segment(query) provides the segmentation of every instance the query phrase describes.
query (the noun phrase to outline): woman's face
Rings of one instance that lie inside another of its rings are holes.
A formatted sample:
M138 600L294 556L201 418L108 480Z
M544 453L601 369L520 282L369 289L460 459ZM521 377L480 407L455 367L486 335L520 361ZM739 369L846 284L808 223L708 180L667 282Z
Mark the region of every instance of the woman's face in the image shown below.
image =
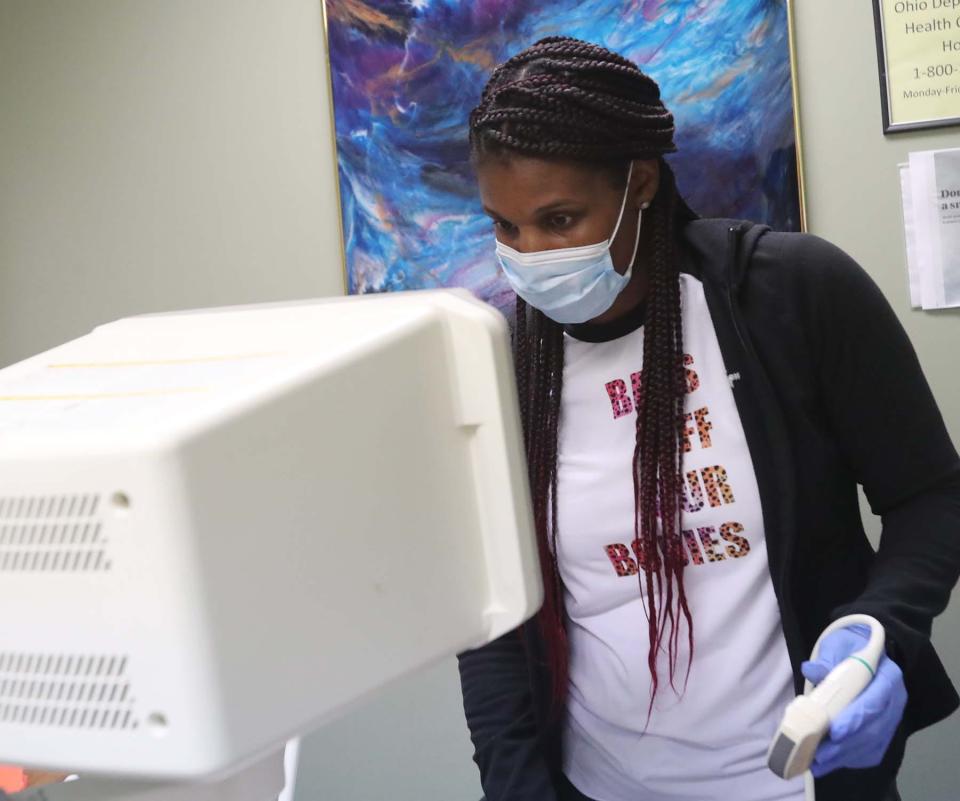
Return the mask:
M484 209L494 222L496 239L522 253L595 244L608 239L613 233L626 187L622 179L616 187L608 171L572 162L557 161L517 155L508 158L486 157L477 166L479 190ZM614 267L622 274L626 272L635 241L640 203L651 201L656 191L658 168L657 161L635 161L622 220L611 249Z

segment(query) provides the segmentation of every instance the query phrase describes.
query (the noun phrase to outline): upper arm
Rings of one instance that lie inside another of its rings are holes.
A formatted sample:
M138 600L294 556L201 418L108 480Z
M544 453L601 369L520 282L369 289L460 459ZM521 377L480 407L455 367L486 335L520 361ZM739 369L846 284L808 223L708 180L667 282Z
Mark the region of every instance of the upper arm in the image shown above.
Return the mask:
M880 514L937 482L958 468L958 457L910 339L889 303L867 272L842 250L818 238L805 236L800 252L801 266L812 283L810 301L814 324L817 373L825 412L838 445L864 491L874 512Z

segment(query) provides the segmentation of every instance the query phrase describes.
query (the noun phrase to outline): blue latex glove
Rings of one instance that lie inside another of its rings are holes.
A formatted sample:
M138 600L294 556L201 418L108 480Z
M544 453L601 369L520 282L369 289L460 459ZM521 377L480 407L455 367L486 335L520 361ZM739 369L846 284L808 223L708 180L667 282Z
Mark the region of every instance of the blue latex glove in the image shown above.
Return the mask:
M879 765L901 720L907 699L901 668L883 653L875 676L859 696L846 707L832 723L829 732L817 749L811 769L814 777L818 778L840 768L866 768ZM858 624L831 633L821 643L817 661L805 661L801 666L802 675L815 685L820 683L835 666L848 656L864 647L869 640L870 632L868 627Z

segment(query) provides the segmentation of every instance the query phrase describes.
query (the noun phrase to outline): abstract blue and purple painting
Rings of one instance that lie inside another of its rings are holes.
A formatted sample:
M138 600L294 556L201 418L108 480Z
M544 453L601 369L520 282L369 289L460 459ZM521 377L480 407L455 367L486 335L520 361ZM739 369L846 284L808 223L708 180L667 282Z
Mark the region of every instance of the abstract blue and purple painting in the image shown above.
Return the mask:
M782 230L800 230L800 215L786 0L325 0L327 17L349 291L355 293L460 286L505 310L513 298L495 263L491 222L482 212L468 159L467 119L493 66L545 35L570 35L604 45L634 60L660 84L665 102L676 116L678 153L670 157L682 192L701 215L749 218Z

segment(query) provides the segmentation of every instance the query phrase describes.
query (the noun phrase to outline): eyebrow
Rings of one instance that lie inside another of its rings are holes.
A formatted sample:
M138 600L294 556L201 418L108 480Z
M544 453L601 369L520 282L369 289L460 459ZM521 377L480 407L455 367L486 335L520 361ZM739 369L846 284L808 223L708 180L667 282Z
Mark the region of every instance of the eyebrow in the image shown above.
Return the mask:
M581 202L573 199L568 199L564 198L549 203L534 210L533 214L538 215L566 206L580 205ZM505 219L502 215L483 205L483 211L490 216Z

